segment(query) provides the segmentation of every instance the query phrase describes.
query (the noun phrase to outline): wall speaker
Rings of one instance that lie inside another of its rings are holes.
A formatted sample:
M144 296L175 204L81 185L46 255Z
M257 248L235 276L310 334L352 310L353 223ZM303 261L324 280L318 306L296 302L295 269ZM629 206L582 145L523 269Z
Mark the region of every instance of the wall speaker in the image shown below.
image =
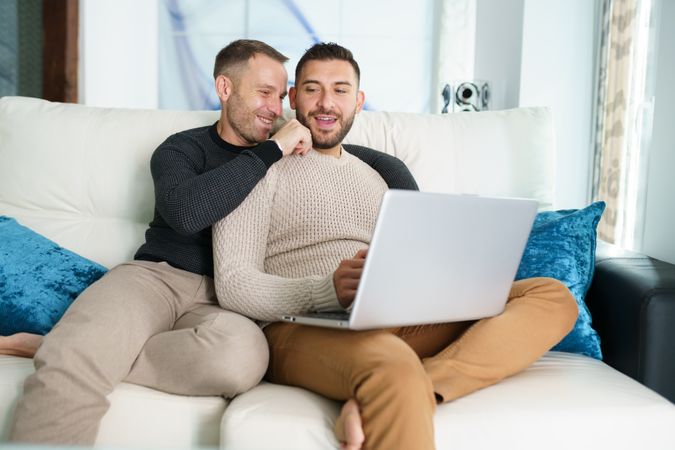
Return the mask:
M441 101L442 109L440 113L478 111L489 110L491 92L490 94L489 82L482 80L475 80L471 81L460 81L453 83L447 83L442 86L441 92L442 102Z

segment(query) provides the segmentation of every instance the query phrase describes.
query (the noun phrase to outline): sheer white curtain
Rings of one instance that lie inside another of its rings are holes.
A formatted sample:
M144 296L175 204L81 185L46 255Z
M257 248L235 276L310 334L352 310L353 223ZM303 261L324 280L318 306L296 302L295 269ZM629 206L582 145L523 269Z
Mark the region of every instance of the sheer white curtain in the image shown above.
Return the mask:
M651 132L651 114L653 102L648 64L654 33L651 22L654 0L602 0L602 27L600 41L596 121L596 132L592 194L594 200L604 200L608 205L598 228L598 234L603 239L627 248L640 250L641 234L644 218L644 197L646 186L647 161L646 153Z

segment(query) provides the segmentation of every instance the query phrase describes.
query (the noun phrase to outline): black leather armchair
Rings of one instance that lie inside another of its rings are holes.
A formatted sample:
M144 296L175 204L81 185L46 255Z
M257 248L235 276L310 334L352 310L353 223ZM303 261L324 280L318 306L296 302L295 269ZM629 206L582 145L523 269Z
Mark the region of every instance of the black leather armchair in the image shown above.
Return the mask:
M595 274L586 301L593 319L593 326L600 335L604 362L642 383L675 403L675 265L651 258L642 254L627 251L599 240L596 256Z

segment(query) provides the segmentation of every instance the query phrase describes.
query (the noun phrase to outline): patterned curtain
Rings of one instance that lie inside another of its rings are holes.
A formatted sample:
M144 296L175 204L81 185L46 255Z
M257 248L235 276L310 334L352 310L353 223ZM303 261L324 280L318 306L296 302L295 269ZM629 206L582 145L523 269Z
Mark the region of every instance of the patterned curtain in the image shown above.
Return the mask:
M649 39L651 0L602 0L602 14L597 95L596 130L592 194L593 200L604 200L608 205L598 228L598 235L604 240L629 248L635 248L636 231L643 217L643 205L638 201L646 186L645 171L645 133L649 134L645 126L644 108L646 96L647 62Z

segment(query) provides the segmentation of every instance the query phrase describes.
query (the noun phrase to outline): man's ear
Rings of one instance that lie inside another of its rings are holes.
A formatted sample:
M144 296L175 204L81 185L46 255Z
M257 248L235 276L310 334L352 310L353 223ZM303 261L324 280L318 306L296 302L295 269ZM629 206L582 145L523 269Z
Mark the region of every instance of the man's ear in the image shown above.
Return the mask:
M232 94L233 88L232 80L224 75L222 74L217 76L215 82L216 92L221 102L226 102L230 95Z
M291 109L295 110L296 108L296 100L297 90L294 86L289 89L289 94L288 96Z
M363 91L359 90L357 94L357 105L356 112L359 113L362 109L364 105L365 101L365 94Z

